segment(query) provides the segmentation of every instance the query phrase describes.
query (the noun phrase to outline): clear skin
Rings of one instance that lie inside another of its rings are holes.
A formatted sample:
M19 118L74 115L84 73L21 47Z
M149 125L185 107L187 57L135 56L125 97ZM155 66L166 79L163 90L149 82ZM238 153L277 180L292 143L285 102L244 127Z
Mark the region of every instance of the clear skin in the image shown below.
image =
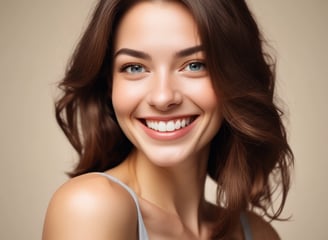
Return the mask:
M206 60L192 15L181 5L175 2L140 2L129 10L120 23L115 41L115 52L113 76L113 104L120 126L136 148L121 165L107 172L123 181L137 193L148 234L151 239L209 239L215 217L217 207L204 200L204 189L209 143L220 127L222 120L220 96L214 92L206 66ZM49 206L44 224L43 240L124 240L137 239L137 219L135 205L128 193L119 186L96 174L86 174L67 181L54 195ZM254 239L280 239L270 225L254 214L249 213ZM162 122L167 124L168 131L157 131L146 126L146 121L150 124ZM236 225L232 238L243 239L241 225ZM183 120L190 121L189 125L183 129ZM178 129L174 130L173 123Z
M174 166L188 162L206 162L206 150L202 151L219 129L222 119L220 104L212 87L211 81L205 67L205 57L201 49L201 44L197 34L197 27L193 21L192 17L187 11L181 11L177 14L173 14L170 7L167 3L158 3L159 11L152 11L153 6L149 4L144 4L144 10L139 8L127 15L123 20L118 31L116 41L113 82L113 105L121 128L136 147L137 151L155 165L166 167ZM158 133L155 129L150 137L144 130L144 125L141 121L149 120L164 121L174 120L185 117L194 117L197 116L192 128L182 138L175 132ZM140 57L134 52L143 53ZM187 49L194 49L187 53ZM125 49L134 50L132 52Z

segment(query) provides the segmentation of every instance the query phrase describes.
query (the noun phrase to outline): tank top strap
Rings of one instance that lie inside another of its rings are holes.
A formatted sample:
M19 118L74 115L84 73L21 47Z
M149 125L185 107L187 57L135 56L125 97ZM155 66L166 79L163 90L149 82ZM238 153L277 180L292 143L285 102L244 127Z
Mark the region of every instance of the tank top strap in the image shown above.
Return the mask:
M139 240L148 240L148 236L144 223L140 207L137 195L136 194L133 190L120 180L110 175L103 172L96 173L100 175L101 175L118 184L124 188L131 196L135 203L137 211L138 221L138 226Z
M126 190L131 196L135 203L137 211L138 221L138 230L139 240L149 240L147 232L144 223L137 195L136 194L133 190L120 180L110 175L103 172L97 172L97 174L101 175L114 182L118 184ZM253 240L251 229L249 223L247 216L245 212L240 213L240 219L244 234L245 240Z
M243 229L244 235L245 240L251 240L253 239L251 230L247 216L245 212L241 212L240 217L240 221Z

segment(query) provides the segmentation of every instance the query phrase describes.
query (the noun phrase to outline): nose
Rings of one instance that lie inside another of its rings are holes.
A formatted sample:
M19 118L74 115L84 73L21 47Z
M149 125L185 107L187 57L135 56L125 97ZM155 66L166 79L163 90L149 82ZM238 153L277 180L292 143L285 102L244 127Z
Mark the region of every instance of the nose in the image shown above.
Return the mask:
M161 74L155 75L153 79L151 79L151 87L147 97L148 104L154 108L160 111L167 111L181 104L182 100L182 95L180 90L177 85L173 76L169 76L169 74L163 73Z

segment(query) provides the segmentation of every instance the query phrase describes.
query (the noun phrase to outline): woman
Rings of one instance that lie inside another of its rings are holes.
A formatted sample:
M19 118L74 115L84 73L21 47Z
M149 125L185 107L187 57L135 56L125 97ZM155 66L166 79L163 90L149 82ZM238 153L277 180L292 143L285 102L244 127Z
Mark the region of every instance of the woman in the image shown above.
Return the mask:
M55 193L48 209L44 227L43 240L88 239L96 240L171 239L280 239L274 229L252 210L258 209L270 219L277 219L282 211L289 186L289 166L293 160L278 108L274 104L274 79L273 64L268 55L263 52L262 39L256 24L243 0L206 0L160 1L100 0L89 25L73 57L66 74L60 86L64 93L56 105L57 120L70 141L79 154L79 163L71 174L72 178ZM204 197L204 185L207 174L218 183L217 205L207 202ZM280 178L277 184L282 190L282 201L279 209L271 214L268 210L272 205L272 193L275 186L268 178Z

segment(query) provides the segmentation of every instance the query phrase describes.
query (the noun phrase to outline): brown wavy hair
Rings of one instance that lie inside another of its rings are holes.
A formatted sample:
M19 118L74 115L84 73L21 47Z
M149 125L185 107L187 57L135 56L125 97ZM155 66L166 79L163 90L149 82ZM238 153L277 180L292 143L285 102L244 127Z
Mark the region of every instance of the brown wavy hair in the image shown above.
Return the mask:
M217 182L217 203L225 208L218 213L217 229L213 235L214 239L225 239L241 211L253 208L260 209L262 213L271 219L278 219L284 207L290 184L290 168L293 164L293 155L287 141L286 132L282 120L283 112L275 105L275 60L263 50L266 44L250 11L244 0L180 0L193 15L198 26L199 33L205 52L208 68L215 90L222 94L224 123L212 141L207 171L209 176ZM111 101L113 45L117 26L122 17L139 0L100 0L86 29L72 57L64 78L59 85L63 93L56 103L56 118L60 126L79 155L79 161L74 170L70 173L71 177L94 171L103 171L115 167L127 157L133 147L122 131L116 119ZM278 187L281 191L281 203L276 210L271 211L273 191Z

